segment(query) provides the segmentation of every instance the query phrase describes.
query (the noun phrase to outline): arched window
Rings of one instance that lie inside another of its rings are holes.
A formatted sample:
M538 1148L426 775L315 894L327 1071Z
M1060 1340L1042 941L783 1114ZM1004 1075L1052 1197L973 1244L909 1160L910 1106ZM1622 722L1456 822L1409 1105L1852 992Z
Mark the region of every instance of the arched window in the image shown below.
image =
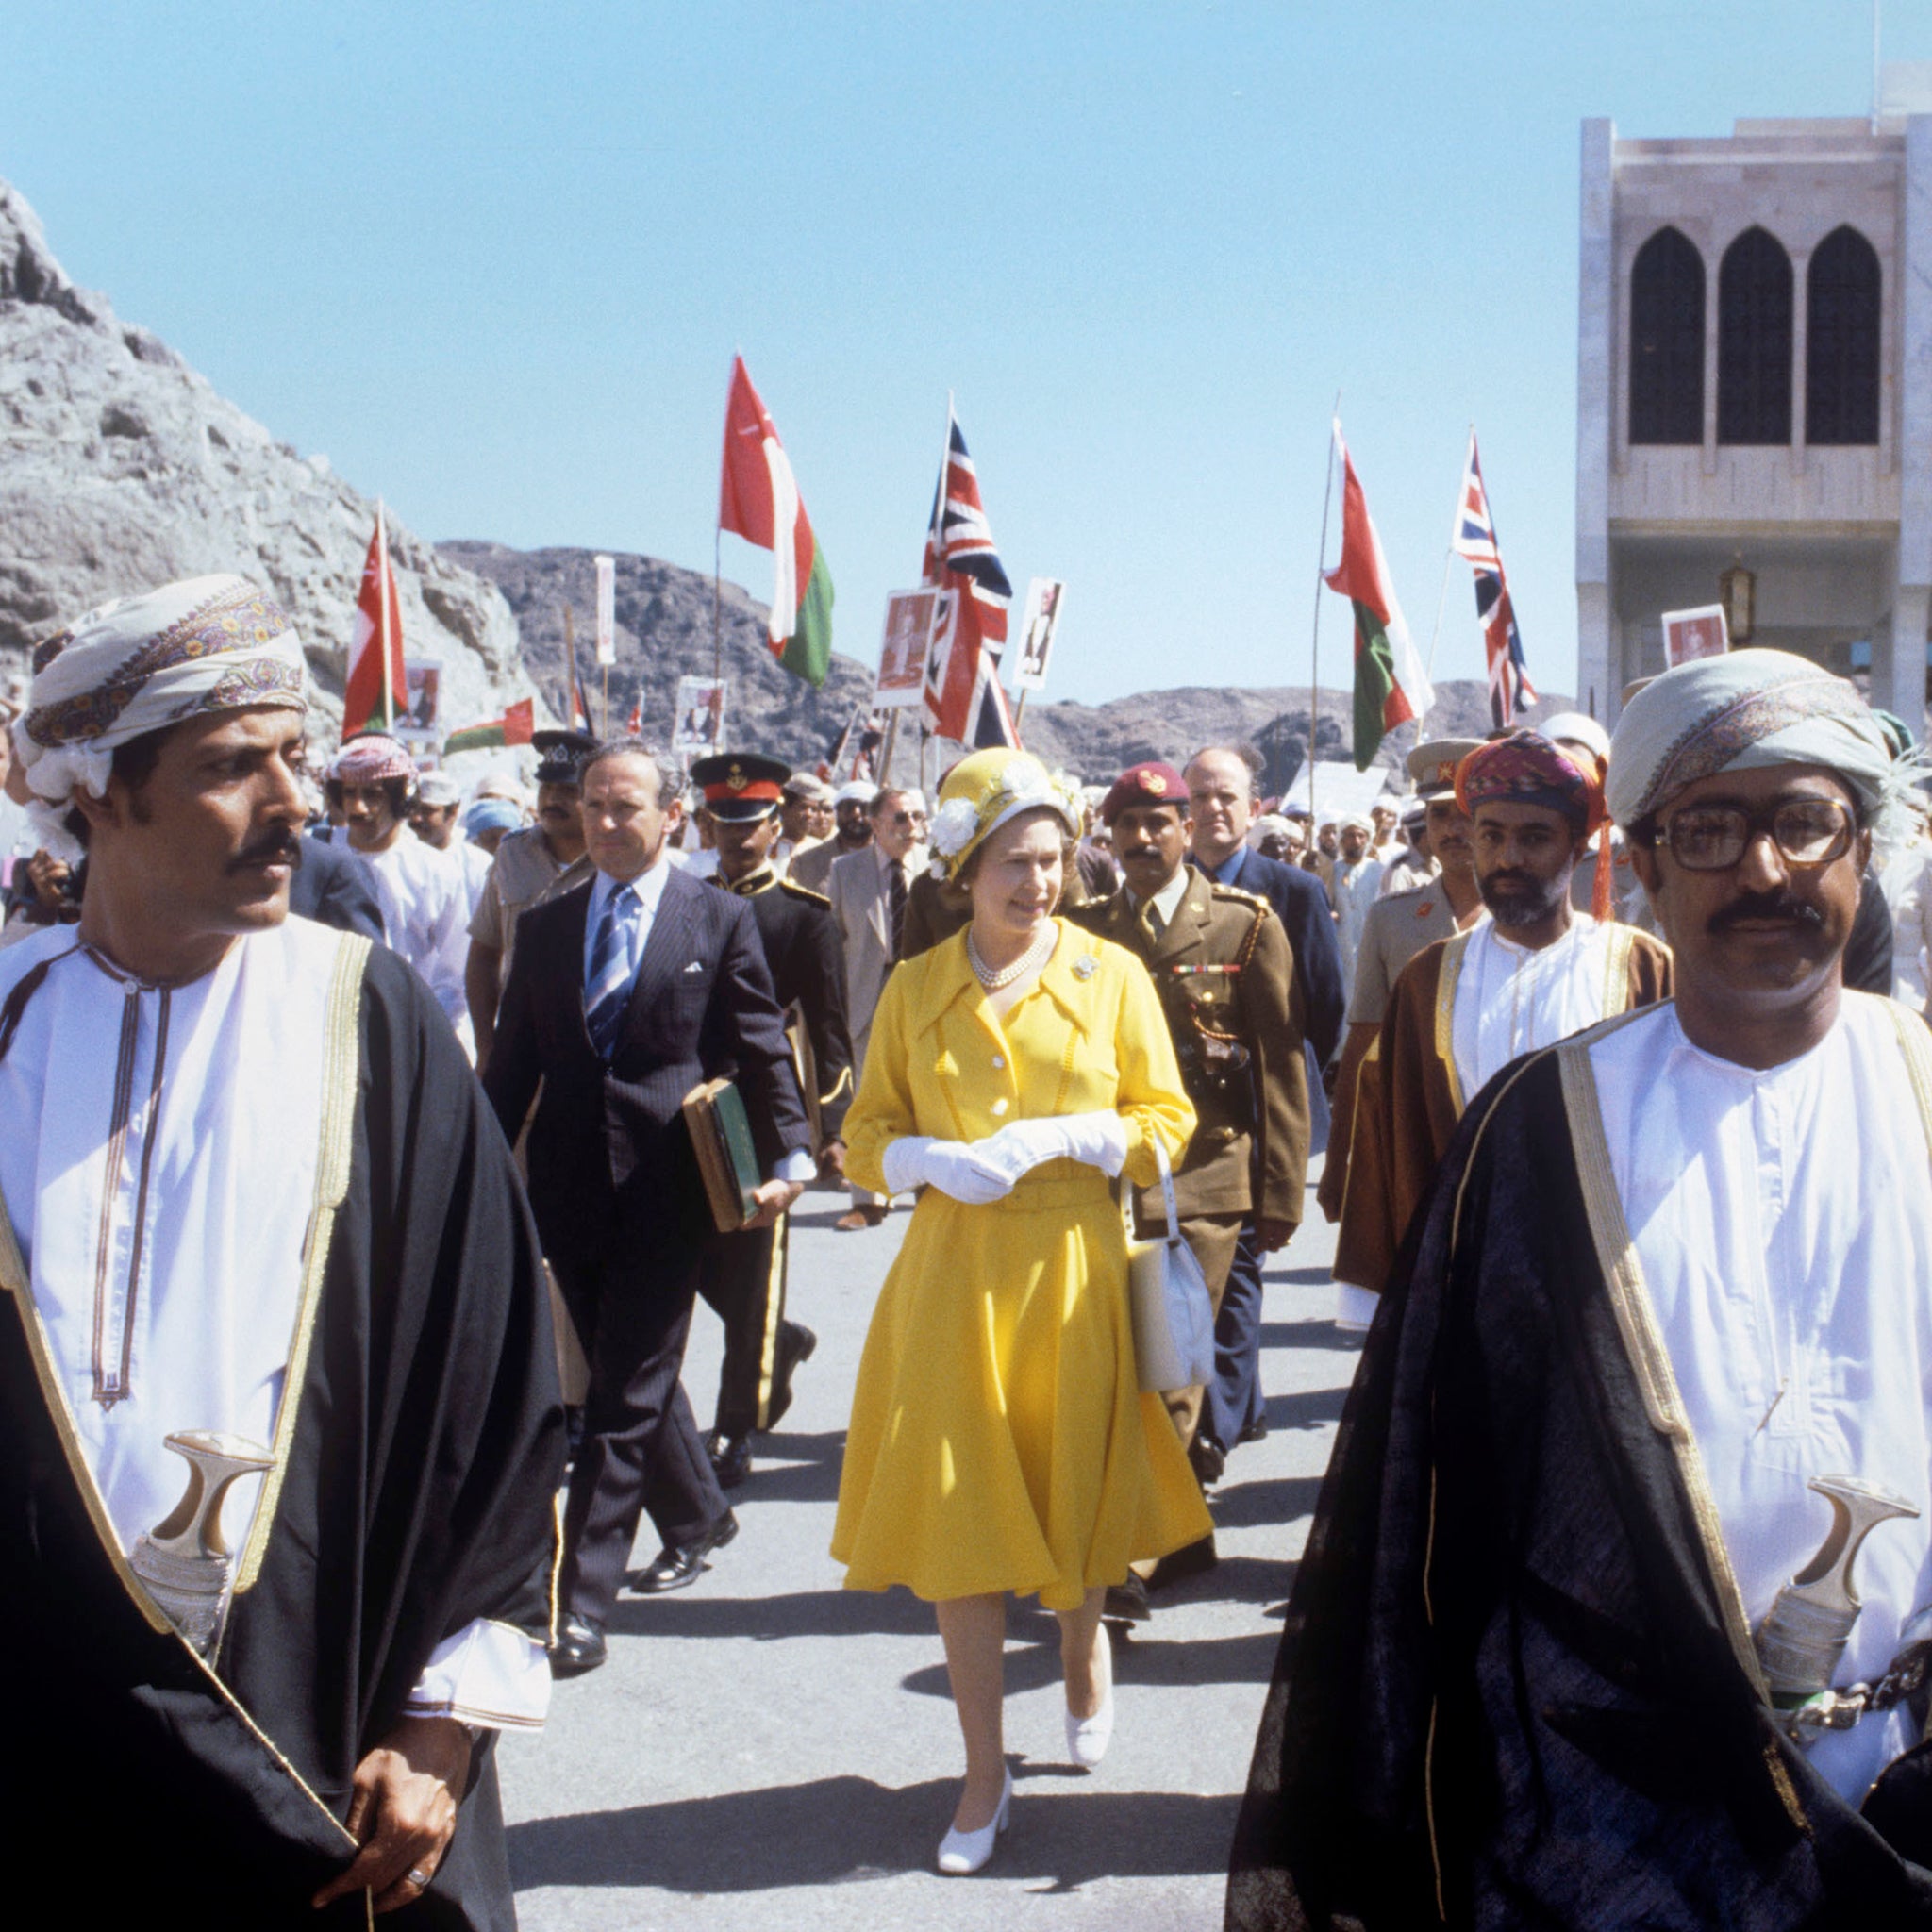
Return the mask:
M1754 226L1738 237L1724 253L1719 271L1718 402L1718 441L1729 444L1786 444L1791 441L1792 308L1793 280L1790 258L1782 245L1762 227Z
M1629 391L1629 441L1634 444L1699 444L1703 441L1705 296L1705 264L1695 245L1679 229L1665 226L1648 239L1634 258L1631 280L1631 347Z
M1807 441L1819 445L1874 445L1879 439L1881 267L1876 251L1859 232L1842 225L1824 238L1811 257L1807 276Z

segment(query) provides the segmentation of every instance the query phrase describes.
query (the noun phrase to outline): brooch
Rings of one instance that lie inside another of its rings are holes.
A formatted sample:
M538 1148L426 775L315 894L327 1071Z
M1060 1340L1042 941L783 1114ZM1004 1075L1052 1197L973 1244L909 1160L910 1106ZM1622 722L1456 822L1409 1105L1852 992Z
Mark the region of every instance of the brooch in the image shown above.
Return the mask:
M1091 955L1083 955L1074 961L1071 969L1075 978L1083 982L1090 979L1098 969L1098 960Z

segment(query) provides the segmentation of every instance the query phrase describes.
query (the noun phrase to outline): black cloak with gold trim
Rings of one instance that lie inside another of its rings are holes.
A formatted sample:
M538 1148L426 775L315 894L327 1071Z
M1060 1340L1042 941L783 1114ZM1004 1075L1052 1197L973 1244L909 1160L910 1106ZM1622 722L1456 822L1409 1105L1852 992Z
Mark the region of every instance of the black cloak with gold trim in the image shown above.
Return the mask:
M1384 1292L1350 1395L1293 1591L1233 1847L1225 1924L1231 1932L1302 1932L1302 1928L1534 1927L1561 1932L1932 1927L1932 1744L1894 1761L1858 1812L1830 1789L1772 1723L1715 1519L1700 1483L1645 1298L1637 1307L1608 1230L1621 1227L1584 1035L1506 1067L1466 1111Z
M367 1923L366 1895L316 1913L308 1901L355 1853L343 1825L356 1764L392 1728L437 1643L481 1617L547 1637L563 1434L548 1308L534 1228L502 1134L440 1008L400 958L376 946L363 974L343 974L330 1011L342 1102L332 1136L341 1180L306 1348L291 1364L291 1419L267 1530L208 1668L164 1623L97 1522L70 1430L47 1401L37 1364L38 1324L16 1277L0 1293L0 1841L74 1923L266 1929ZM515 1924L490 1730L483 1731L451 1847L425 1896L394 1916L396 1925L508 1927Z

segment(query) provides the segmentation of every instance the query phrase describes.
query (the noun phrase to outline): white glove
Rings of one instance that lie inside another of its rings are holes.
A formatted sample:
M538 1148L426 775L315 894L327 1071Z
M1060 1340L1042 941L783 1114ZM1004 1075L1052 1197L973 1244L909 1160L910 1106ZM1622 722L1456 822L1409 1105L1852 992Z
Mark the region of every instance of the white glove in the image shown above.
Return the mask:
M964 1205L984 1205L1010 1193L1014 1179L999 1167L982 1158L975 1147L960 1141L924 1137L905 1137L890 1142L880 1161L890 1192L898 1193L923 1184L932 1186Z
M1129 1135L1126 1122L1113 1110L1095 1110L1080 1114L1024 1120L1009 1124L987 1139L974 1144L976 1153L1016 1181L1034 1167L1053 1158L1071 1158L1101 1169L1110 1179L1120 1174L1128 1150Z

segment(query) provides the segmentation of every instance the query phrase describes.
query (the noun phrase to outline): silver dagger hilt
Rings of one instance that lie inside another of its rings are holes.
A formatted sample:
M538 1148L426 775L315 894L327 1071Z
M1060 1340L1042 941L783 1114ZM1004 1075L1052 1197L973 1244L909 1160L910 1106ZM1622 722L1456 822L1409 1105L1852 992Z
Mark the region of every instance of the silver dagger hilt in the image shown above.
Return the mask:
M180 1501L169 1514L138 1540L130 1562L134 1572L186 1641L204 1657L211 1651L222 1621L233 1560L222 1530L221 1512L228 1489L240 1477L274 1467L270 1451L243 1437L209 1431L182 1431L164 1438L165 1445L188 1461L188 1481Z
M1807 1487L1828 1499L1834 1514L1831 1528L1810 1562L1779 1590L1753 1637L1774 1705L1789 1708L1830 1690L1850 1634L1863 1607L1852 1585L1854 1562L1868 1533L1887 1518L1917 1518L1920 1509L1904 1496L1852 1475L1837 1474L1813 1478Z

